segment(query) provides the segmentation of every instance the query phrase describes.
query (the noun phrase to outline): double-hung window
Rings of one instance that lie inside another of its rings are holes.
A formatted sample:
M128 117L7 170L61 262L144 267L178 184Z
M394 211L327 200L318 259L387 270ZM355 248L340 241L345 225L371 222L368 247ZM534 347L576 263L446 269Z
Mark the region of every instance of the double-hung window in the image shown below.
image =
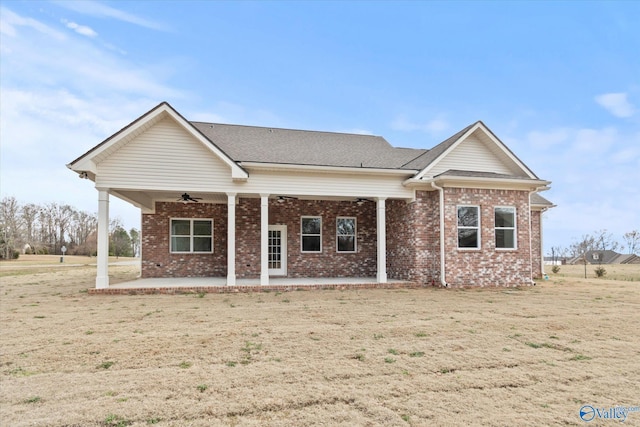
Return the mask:
M315 216L303 216L301 219L301 252L322 252L322 218Z
M213 253L213 219L171 219L170 232L170 253Z
M479 206L457 206L457 222L458 244L458 248L465 249L475 249L480 248L480 215Z
M356 252L356 218L352 217L338 217L336 222L337 250L339 252Z
M501 249L516 249L516 211L515 207L495 207L495 238L496 248Z

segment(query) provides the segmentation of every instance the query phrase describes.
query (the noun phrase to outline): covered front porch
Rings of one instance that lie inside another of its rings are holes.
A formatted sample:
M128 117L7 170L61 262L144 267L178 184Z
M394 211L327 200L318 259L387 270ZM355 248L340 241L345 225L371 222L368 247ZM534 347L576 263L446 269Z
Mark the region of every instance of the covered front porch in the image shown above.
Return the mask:
M268 285L263 285L259 278L249 279L237 279L235 285L230 285L225 277L195 277L191 278L145 278L114 284L107 288L89 289L90 294L98 295L103 294L107 295L122 294L128 295L143 294L181 294L259 292L281 292L324 289L325 290L367 289L380 288L386 289L415 288L420 286L413 282L389 279L385 283L381 283L375 278L360 277L348 278L292 278L276 277L271 279Z
M112 189L98 189L99 196L98 259L97 289L128 289L237 287L236 291L255 286L279 288L297 286L364 286L387 283L386 242L386 197L374 197L368 199L351 197L287 195L192 192L198 202L176 202L174 192L147 191L143 193L150 201L142 207L142 254L141 279L128 284L110 285L106 257L100 255L108 253L109 196L114 195L131 202L142 197L142 192L128 192ZM208 251L200 253L175 251L173 229L176 222L195 222L210 222ZM318 218L320 228L316 251L305 251L301 226L307 218ZM336 234L336 221L344 221L344 217L353 224L351 250L341 251L337 244L344 236ZM210 289L206 292L221 292Z

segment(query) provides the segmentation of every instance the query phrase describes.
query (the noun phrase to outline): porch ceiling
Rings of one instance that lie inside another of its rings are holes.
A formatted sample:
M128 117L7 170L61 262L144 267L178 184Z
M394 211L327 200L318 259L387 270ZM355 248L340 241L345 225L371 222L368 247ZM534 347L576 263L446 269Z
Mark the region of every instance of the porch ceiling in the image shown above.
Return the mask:
M110 189L110 193L115 196L137 207L142 209L144 213L150 213L154 211L155 207L155 202L179 202L181 194L186 193L195 198L200 198L199 203L207 203L226 204L229 196L224 192L208 192L190 191L186 189L183 191L157 191ZM301 200L319 200L342 201L349 201L356 202L359 198L373 201L375 199L370 196L363 195L360 197L326 196L319 197L300 194L272 194L268 197L271 201L275 201L281 196L289 197ZM238 197L243 198L260 198L260 194L244 193L238 193Z

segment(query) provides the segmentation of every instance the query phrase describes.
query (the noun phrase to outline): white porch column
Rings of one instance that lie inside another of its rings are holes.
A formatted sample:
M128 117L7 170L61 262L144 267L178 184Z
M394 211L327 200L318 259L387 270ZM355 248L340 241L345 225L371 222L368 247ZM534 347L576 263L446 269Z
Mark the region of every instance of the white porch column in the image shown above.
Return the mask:
M260 284L264 286L269 285L269 276L268 253L268 223L269 225L268 210L269 205L268 198L269 194L261 194L261 259L261 267Z
M227 286L236 286L236 273L235 269L236 263L236 193L227 193L228 199L227 205L228 211L227 250Z
M109 247L109 194L108 190L98 188L99 196L97 238L97 264L96 289L107 288L109 287L108 265Z
M377 216L377 283L387 283L386 258L386 215L385 198L378 198L376 210Z

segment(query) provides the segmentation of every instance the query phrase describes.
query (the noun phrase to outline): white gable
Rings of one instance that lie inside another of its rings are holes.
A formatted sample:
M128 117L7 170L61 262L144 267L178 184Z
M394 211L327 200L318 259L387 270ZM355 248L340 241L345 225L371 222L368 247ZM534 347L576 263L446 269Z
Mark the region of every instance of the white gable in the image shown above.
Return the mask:
M232 181L232 173L230 167L216 154L169 116L165 116L142 133L115 149L97 163L96 186L109 188L157 190L198 191L209 191L217 186L229 186Z
M500 141L480 122L478 123L440 155L418 174L417 179L426 176L436 176L450 170L481 172L487 172L537 179L533 173Z
M429 170L435 176L448 170L459 170L485 172L491 172L512 175L516 174L521 171L516 170L505 163L506 162L478 138L472 134L458 145Z

